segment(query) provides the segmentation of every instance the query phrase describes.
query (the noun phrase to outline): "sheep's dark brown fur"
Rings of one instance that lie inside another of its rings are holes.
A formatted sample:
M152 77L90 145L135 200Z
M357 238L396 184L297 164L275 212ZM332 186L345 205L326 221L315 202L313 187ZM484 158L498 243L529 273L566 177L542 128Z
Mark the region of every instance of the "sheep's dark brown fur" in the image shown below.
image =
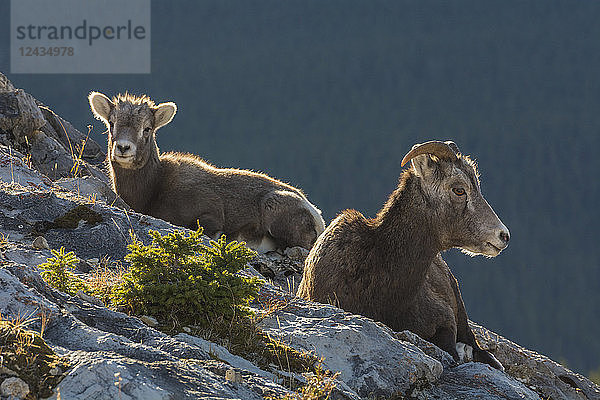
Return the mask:
M480 349L467 323L467 316L456 280L441 257L439 252L454 247L459 247L472 254L497 255L508 243L508 232L481 194L475 165L470 159L459 154L452 159L441 158L433 154L421 154L412 159L412 168L402 174L397 187L375 219L368 219L356 210L345 210L329 225L317 241L306 260L303 279L299 287L298 295L309 300L334 304L348 311L364 315L384 323L396 331L408 329L452 354L455 359L460 358L456 349L457 339L473 347L475 358L502 369L494 357Z
M89 98L91 107L96 117L106 123L108 130L108 162L114 190L135 211L163 219L174 224L194 229L201 225L207 235L214 237L224 233L231 239L243 240L253 247L263 250L299 246L309 249L325 227L319 210L309 202L301 190L262 174L245 170L216 168L195 155L180 153L168 153L160 154L155 137L156 130L170 122L176 110L175 103L164 103L156 105L146 96L119 95L111 100L99 93L93 92Z
M442 348L446 349L456 358L456 354L451 349L457 348L456 343L464 343L472 349L472 357L474 361L486 363L496 368L503 370L502 365L494 356L480 347L468 323L468 317L457 281L447 264L438 253L430 267L424 284L424 288L419 294L419 298L413 311L416 323L413 327L408 329L418 334L422 337L426 337L428 332L435 332L430 340ZM459 355L464 358L468 358L468 355Z

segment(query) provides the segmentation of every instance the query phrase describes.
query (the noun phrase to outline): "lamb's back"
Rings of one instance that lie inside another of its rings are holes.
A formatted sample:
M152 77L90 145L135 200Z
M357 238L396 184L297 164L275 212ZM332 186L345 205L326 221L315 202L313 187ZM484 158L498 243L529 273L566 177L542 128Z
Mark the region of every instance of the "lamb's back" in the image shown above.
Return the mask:
M168 153L161 154L160 194L157 199L157 207L161 207L161 213L171 215L176 212L180 214L173 217L178 220L192 220L205 213L215 215L215 219L223 221L223 226L218 229L224 232L237 232L241 230L260 231L262 201L268 193L278 190L291 191L305 197L300 190L262 174L250 171L230 168L217 168L194 155L183 153Z
M224 198L231 197L262 195L274 190L288 190L297 193L302 193L298 189L270 177L264 174L246 170L230 168L217 168L195 155L184 153L174 153L170 152L162 154L160 158L163 169L163 174L171 186L184 190L192 185L200 189L204 188Z

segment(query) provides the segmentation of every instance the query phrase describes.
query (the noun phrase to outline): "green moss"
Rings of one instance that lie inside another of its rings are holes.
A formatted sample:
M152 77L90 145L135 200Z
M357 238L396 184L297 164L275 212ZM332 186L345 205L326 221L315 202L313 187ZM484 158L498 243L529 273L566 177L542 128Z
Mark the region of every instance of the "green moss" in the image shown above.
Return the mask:
M54 226L58 228L69 229L75 229L79 225L79 221L84 221L90 224L94 224L99 223L103 221L102 215L85 205L79 205L74 208L62 216L58 217L54 220Z

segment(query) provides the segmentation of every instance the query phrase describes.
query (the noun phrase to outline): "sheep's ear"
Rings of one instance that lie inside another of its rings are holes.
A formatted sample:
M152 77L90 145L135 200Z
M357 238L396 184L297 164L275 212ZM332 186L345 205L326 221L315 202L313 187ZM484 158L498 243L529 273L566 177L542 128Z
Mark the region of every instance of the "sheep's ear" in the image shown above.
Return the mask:
M114 103L106 96L99 92L91 92L88 97L89 103L92 111L95 117L100 120L108 124L108 119L111 112L114 107Z
M440 179L441 176L449 176L452 172L454 168L453 161L443 160L432 154L424 154L416 157L411 160L412 166L416 176L420 177L425 180Z
M154 125L155 130L156 130L165 125L169 123L173 118L177 110L176 104L172 102L165 102L167 103L162 103L156 106L154 114Z
M419 177L424 178L428 178L432 176L437 168L439 167L438 164L439 159L436 157L428 154L424 154L416 157L411 160L412 167L415 173Z

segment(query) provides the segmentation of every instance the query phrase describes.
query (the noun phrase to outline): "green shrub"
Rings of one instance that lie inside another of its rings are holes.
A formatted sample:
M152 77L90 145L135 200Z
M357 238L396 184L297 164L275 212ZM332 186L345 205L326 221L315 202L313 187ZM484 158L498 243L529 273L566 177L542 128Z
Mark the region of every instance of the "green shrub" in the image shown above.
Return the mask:
M39 264L43 270L41 273L42 278L50 285L63 292L73 295L80 290L88 291L84 281L75 275L72 271L79 261L73 252L65 253L64 246L57 250L51 250L53 257L48 258L46 263Z
M150 231L152 243L146 246L134 238L134 242L128 246L130 251L126 258L130 265L129 271L122 276L122 283L114 289L114 300L116 305L127 308L134 314L148 314L176 328L188 325L206 327L213 320L220 317L228 320L249 314L245 306L258 292L260 281L256 278L246 278L238 274L256 254L242 243L233 242L227 243L224 235L217 241L211 241L209 246L202 244L202 227L196 231L188 233L177 231L163 236L155 231Z

